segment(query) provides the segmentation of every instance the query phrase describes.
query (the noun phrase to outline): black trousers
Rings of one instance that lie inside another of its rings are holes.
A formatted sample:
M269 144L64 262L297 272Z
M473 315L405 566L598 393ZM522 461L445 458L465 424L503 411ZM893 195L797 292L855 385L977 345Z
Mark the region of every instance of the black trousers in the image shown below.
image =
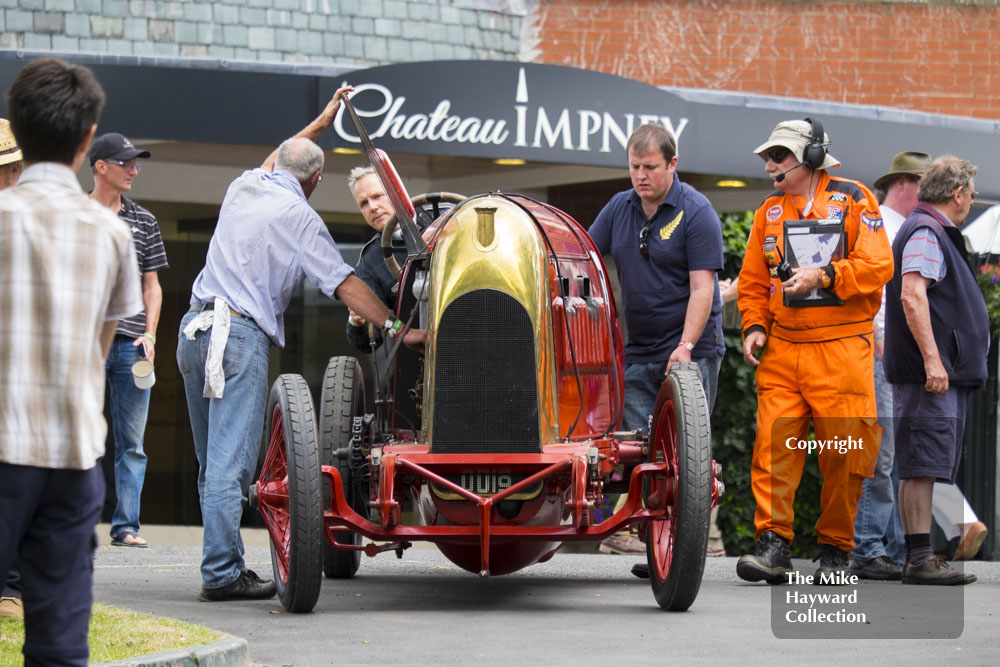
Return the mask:
M88 659L88 628L93 597L93 562L97 541L95 529L103 503L105 488L100 465L85 471L16 466L0 462L0 572L7 573L16 556L19 561L25 617L25 642L23 650L25 665L84 666Z
M16 558L10 567L5 580L0 597L8 597L21 598L21 580L18 566Z

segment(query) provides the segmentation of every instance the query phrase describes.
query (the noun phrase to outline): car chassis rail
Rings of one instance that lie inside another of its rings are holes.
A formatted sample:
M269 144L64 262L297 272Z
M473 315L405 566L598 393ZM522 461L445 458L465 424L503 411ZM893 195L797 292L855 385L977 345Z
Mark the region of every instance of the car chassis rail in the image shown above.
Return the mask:
M527 540L576 541L597 541L633 524L665 518L673 496L673 480L665 463L641 463L632 468L626 502L620 510L600 524L587 525L585 510L594 508L586 498L587 489L593 484L589 476L587 447L580 447L576 452L508 455L468 455L457 461L455 455L431 455L425 446L387 447L379 459L378 496L374 503L386 525L373 523L355 511L345 496L340 472L335 466L322 466L322 473L330 487L331 505L323 513L324 530L331 544L340 549L364 551L370 557L384 551L396 551L398 556L415 541L444 542L455 543L476 540L480 546L482 576L489 576L489 547L493 537L513 537ZM411 475L453 492L476 505L479 518L478 525L428 526L402 525L392 519L398 516L399 504L392 493L401 475ZM569 506L573 522L561 525L495 525L491 519L491 511L495 504L539 482L569 474ZM481 496L441 476L470 466L490 466L513 472L530 473L528 477L490 496ZM355 532L373 540L390 540L385 544L352 545L336 542L334 532ZM261 488L258 492L261 503L269 504L271 493L283 494L288 490ZM643 498L643 481L649 479L649 495ZM268 524L268 531L273 532L278 527Z

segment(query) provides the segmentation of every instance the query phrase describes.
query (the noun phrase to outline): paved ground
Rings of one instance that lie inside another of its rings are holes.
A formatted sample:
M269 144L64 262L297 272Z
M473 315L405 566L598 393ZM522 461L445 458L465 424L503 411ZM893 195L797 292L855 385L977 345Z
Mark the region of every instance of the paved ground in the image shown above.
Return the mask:
M910 587L870 582L841 588L747 585L735 577L735 558L708 559L699 598L687 613L665 613L656 606L648 583L633 578L626 570L637 558L588 554L558 554L551 561L505 577L483 579L454 567L433 548L411 548L400 561L390 554L363 560L359 576L350 580L326 580L313 614L285 614L277 600L234 603L199 603L196 598L199 587L200 529L148 529L142 532L155 546L142 550L102 546L98 552L95 577L95 599L109 604L200 623L247 639L256 665L531 663L535 664L711 664L764 661L770 665L799 664L905 663L995 665L1000 655L1000 563L973 562L967 566L981 582L962 588ZM809 604L788 604L787 593L848 592L857 590L862 603L843 602L832 607L849 611L883 609L866 624L833 624L847 639L778 639L774 633L829 632L830 624L786 624L780 619L787 611L806 612ZM270 559L263 531L246 533L250 566L270 578ZM796 562L803 573L813 572L814 563ZM929 617L920 619L920 609L927 609ZM866 634L882 640L856 639Z

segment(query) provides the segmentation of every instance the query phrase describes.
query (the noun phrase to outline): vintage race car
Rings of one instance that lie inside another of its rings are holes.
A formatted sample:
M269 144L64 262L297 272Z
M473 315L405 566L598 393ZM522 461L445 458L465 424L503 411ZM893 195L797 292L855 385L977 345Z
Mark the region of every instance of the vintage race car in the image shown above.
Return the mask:
M410 229L408 258L400 270L392 254L393 219L381 237L387 261L400 277L396 313L409 327L426 329L425 353L417 354L390 338L392 366L381 370L375 414L365 414L365 381L356 358L333 357L326 368L316 419L311 394L301 375L280 375L270 391L264 463L250 494L269 531L274 574L281 602L288 611L309 612L317 602L323 578L353 577L362 556L393 550L399 557L415 540L431 541L452 563L482 576L503 575L551 558L565 542L598 541L622 529L633 529L646 544L651 587L660 608L685 611L697 597L704 567L710 511L724 489L712 457L708 408L695 363L674 364L657 398L649 434L617 431L624 405L623 342L614 297L601 256L583 228L565 213L528 197L496 193L467 197L438 192L413 199L440 214L421 235ZM614 515L599 521L595 512L610 494L624 494L628 499ZM400 194L401 185L383 182Z

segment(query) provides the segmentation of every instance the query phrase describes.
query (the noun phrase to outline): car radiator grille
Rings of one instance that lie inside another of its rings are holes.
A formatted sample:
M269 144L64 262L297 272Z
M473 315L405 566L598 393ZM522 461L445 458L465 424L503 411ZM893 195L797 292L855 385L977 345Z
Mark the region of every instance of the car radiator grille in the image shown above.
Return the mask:
M534 331L529 315L522 305L509 295L492 289L481 289L464 294L451 303L441 317L436 336L433 408L433 441L430 446L434 453L540 453L538 394L534 347Z

